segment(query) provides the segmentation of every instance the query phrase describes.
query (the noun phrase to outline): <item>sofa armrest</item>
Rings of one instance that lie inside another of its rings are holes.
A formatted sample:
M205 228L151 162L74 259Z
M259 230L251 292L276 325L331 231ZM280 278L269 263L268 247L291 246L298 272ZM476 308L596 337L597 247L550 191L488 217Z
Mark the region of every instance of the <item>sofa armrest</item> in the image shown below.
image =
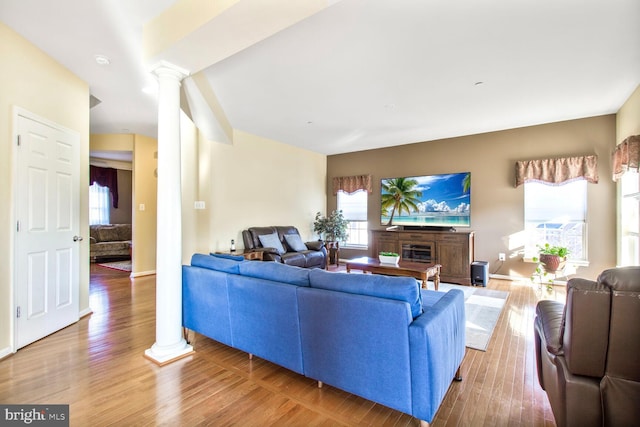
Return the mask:
M309 250L312 250L321 251L324 246L324 242L320 240L316 241L313 241L305 242L305 244Z
M425 311L410 324L409 331L411 365L412 407L413 416L428 422L432 420L460 366L465 354L465 320L464 293L459 290L450 290L433 304L425 307ZM427 293L432 293L436 291L423 291L423 296Z

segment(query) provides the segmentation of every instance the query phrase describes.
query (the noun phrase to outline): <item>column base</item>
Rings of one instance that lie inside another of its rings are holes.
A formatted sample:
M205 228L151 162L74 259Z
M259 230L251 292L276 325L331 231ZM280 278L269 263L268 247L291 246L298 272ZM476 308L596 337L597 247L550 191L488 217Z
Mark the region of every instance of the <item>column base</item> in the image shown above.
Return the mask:
M144 357L161 366L168 364L188 356L195 352L192 346L187 344L183 339L178 345L162 348L156 343L150 349L145 350Z

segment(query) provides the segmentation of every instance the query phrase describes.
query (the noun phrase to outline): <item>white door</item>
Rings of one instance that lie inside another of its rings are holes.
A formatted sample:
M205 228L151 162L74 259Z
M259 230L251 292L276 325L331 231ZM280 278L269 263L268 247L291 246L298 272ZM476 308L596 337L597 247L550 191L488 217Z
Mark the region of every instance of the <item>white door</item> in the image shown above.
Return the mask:
M14 286L15 304L15 348L18 349L77 321L79 314L79 204L79 157L80 141L78 134L51 123L46 123L21 113L16 117L19 140L17 148L16 187L15 278Z

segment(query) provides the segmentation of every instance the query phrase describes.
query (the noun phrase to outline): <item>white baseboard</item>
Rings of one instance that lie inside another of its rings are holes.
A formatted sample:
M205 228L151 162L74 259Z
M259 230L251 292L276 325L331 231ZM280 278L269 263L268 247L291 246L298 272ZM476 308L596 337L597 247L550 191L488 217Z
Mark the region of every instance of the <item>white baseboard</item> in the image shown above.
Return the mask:
M529 281L530 279L531 278L526 278L519 276L513 276L498 274L491 274L490 273L489 278L500 279L500 280L521 281Z
M84 317L93 313L93 312L90 306L85 309L80 311L79 314L79 318L80 318Z
M518 276L512 276L496 274L490 274L489 277L495 279L504 280L508 280L517 282L521 282L531 284L531 278L524 277ZM566 281L564 280L555 280L552 282L556 285L566 285Z
M0 360L12 354L13 353L10 347L7 347L3 349L0 349Z
M130 276L132 278L151 275L157 274L155 270L150 270L148 271L147 271L131 273Z

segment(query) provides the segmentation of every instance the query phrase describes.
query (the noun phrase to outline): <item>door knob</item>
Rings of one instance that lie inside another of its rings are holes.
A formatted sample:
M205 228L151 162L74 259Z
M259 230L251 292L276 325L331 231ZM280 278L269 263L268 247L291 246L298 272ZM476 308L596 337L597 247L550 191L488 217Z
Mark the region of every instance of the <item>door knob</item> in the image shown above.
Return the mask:
M82 241L83 239L83 237L79 236L77 236L77 235L73 237L73 241L75 242Z

